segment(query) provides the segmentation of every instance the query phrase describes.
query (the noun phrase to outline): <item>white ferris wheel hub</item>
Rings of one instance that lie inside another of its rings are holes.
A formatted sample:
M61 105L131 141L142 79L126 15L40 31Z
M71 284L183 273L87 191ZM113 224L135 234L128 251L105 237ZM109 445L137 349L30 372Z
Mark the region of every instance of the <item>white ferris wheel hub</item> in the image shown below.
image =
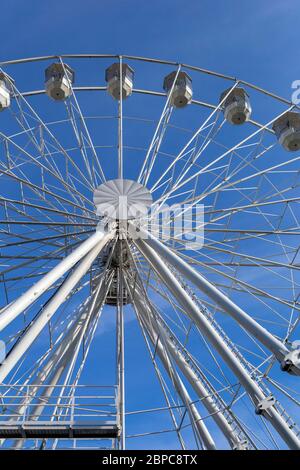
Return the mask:
M151 193L146 187L136 181L125 179L113 179L102 184L97 188L95 189L93 199L98 215L108 217L109 219L122 220L132 220L141 218L146 216L152 204L153 200Z

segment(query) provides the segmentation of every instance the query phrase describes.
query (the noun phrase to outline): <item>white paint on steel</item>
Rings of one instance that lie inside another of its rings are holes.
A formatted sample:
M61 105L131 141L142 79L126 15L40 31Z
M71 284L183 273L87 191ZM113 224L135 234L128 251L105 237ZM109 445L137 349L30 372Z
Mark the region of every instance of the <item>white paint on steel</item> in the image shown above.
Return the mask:
M169 263L177 269L185 278L190 280L195 285L204 293L220 306L224 311L238 322L245 329L254 336L272 352L274 353L278 360L282 360L289 351L285 344L274 336L231 300L203 276L182 259L175 253L148 232L142 229L141 234L146 243L154 249L158 253Z
M7 306L0 314L0 331L2 330L22 312L35 301L51 286L80 260L102 240L106 237L106 234L100 231L96 231L93 235L86 240L48 273L16 300Z
M97 242L96 246L86 255L74 271L65 281L51 300L45 307L37 319L33 322L19 342L14 346L11 352L0 367L0 382L2 382L18 361L30 346L60 306L66 299L72 290L80 280L84 276L103 247L113 236L113 232L103 235L101 240Z
M266 398L258 383L250 376L248 372L242 365L238 359L230 349L224 342L212 325L192 300L186 292L162 259L161 255L142 240L135 240L134 243L153 268L188 315L198 326L204 335L217 351L241 383L251 398L255 406L262 400ZM266 416L290 449L300 449L300 441L283 417L278 412L275 408L271 408Z
M139 218L147 215L149 209L152 203L152 197L150 191L141 184L131 180L125 179L114 179L102 184L94 191L94 203L97 209L97 215L106 216L111 219L116 220L127 220Z

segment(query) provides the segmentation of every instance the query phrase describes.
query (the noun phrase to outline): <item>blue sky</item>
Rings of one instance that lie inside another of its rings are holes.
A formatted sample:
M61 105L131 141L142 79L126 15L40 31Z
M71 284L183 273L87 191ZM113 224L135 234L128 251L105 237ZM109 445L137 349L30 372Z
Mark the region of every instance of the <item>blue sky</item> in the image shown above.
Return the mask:
M300 78L299 53L299 21L300 17L299 0L240 1L236 0L151 0L115 0L111 2L99 0L69 0L19 1L13 0L2 8L3 17L1 27L0 61L31 56L74 53L100 53L123 54L168 59L222 72L252 82L287 98L291 96L291 83ZM134 385L137 371L142 373L147 354L132 314L128 313L127 329L129 342L134 341L135 349L128 348L127 358L129 362L127 388L129 395L129 408L142 407L144 403L160 406L164 400L155 397L158 390L154 374L146 373L137 392ZM101 343L102 350L91 348L92 365L86 372L86 379L102 373L97 368L99 353L109 363L110 346L114 339L111 319L107 310L104 315L105 332L96 336ZM148 420L147 424L162 426L166 422ZM107 366L102 372L108 380L112 380ZM170 437L164 444L170 447L177 445ZM149 440L149 445L164 447L160 442ZM134 351L139 349L144 352L137 358Z
M159 0L147 1L127 0L110 2L101 0L21 1L14 0L4 5L5 19L2 26L1 58L6 59L40 54L85 52L98 53L116 53L157 57L176 60L217 70L249 80L288 97L291 80L298 79L298 62L299 22L300 12L297 0L254 0L250 2L234 0L201 0L197 1Z

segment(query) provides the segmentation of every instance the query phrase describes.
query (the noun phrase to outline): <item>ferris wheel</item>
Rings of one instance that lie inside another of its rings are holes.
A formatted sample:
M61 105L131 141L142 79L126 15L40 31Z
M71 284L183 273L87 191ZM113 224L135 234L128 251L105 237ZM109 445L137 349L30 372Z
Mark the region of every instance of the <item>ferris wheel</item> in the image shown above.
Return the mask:
M224 449L300 449L299 411L300 339L299 167L300 155L300 112L295 104L259 87L233 77L176 62L131 56L74 54L13 60L0 63L0 212L0 322L2 357L0 368L0 440L2 449L50 449L75 448L120 449L135 448Z

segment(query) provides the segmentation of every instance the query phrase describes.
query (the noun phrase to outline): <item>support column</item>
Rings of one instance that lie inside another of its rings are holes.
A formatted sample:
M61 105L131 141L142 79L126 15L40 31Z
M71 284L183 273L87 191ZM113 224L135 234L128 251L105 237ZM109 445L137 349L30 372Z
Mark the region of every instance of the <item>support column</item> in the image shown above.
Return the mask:
M148 261L157 274L189 316L197 325L202 332L217 351L238 379L249 395L256 407L261 402L267 398L257 382L250 376L248 371L243 366L237 357L223 340L217 331L187 294L173 274L162 259L158 250L154 251L148 244L141 240L135 240L134 243L142 254ZM275 406L271 406L264 414L286 443L290 449L300 449L300 441L284 418L280 415Z
M29 420L38 420L47 404L48 400L51 396L57 383L65 371L68 364L73 364L77 359L79 348L92 320L97 314L100 316L111 282L113 276L110 275L105 284L105 273L104 273L93 296L82 305L85 307L68 332L66 336L58 346L53 357L50 358L44 368L45 373L40 374L37 382L30 391L33 397L37 392L40 385L44 384L45 380L50 377L50 381L43 389L42 393L38 398L39 403L36 404L29 415ZM21 416L24 412L24 407L29 406L26 398L17 410ZM18 449L23 446L23 439L17 439L12 447ZM62 387L60 395L65 392ZM55 412L58 411L56 406Z
M285 344L275 337L232 301L224 294L198 272L171 250L148 232L141 228L140 232L144 242L152 248L171 265L182 274L182 276L190 281L206 295L210 298L229 315L236 321L275 355L277 359L281 362L290 351Z
M138 305L139 310L142 316L142 321L149 333L150 337L156 348L156 351L163 363L165 363L164 355L164 346L168 353L174 360L181 371L193 388L204 406L228 441L231 448L239 446L240 442L233 429L224 416L221 409L219 409L210 393L199 380L199 378L186 362L182 356L157 322L153 321L150 322L149 312L147 312L141 300L135 297L135 301ZM246 444L244 441L242 444Z
M99 239L96 245L83 259L73 272L64 282L57 292L47 304L38 317L28 328L21 338L13 348L0 367L0 383L3 382L7 375L30 346L60 306L66 299L72 290L89 269L93 262L107 242L114 235L110 234L102 235L99 242Z
M117 370L118 378L117 376L118 384L118 410L121 434L120 435L119 445L121 450L125 450L126 446L126 440L125 438L126 434L125 411L125 381L124 358L124 320L123 301L124 291L123 287L122 258L122 241L119 246L120 266L118 269L118 295L117 314L116 323L117 345Z
M187 410L190 415L201 440L203 441L204 445L207 450L216 450L216 446L214 441L200 415L187 390L176 371L171 375L172 366L170 360L163 347L161 341L158 341L158 334L150 323L146 321L147 316L144 305L135 297L133 304L137 317L141 324L141 325L146 331L152 343L155 347L156 354L158 355L163 365L165 370L174 384L175 388ZM170 352L168 348L167 352ZM164 344L165 348L166 344Z
M88 253L92 249L99 243L104 240L108 241L112 236L112 234L108 234L98 230L86 240L48 273L22 295L1 311L0 316L0 331L2 330L22 312L35 301L50 287Z

